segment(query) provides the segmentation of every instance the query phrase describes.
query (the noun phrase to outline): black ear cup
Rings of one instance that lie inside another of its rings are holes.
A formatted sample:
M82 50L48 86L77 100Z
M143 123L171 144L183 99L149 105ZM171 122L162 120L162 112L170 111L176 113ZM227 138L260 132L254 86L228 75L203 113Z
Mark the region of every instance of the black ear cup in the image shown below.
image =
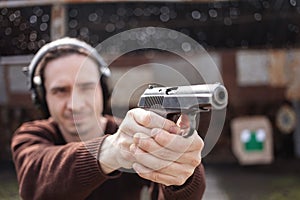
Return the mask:
M104 75L100 77L100 83L102 88L103 98L103 114L110 114L109 101L111 94L110 77L108 77Z
M87 55L96 61L99 66L99 70L101 74L100 81L99 81L101 85L103 93L103 104L104 108L103 109L104 113L108 113L108 102L111 94L110 79L110 71L103 59L96 51L95 49L88 44L75 38L66 37L61 39L56 40L45 45L37 52L26 71L28 84L29 84L29 88L31 92L31 97L34 103L42 112L45 118L48 118L50 115L49 111L45 97L46 92L44 87L43 78L37 70L42 70L38 69L39 65L43 59L49 52L53 52L58 51L62 49L69 49L73 51L71 52L83 53Z
M31 98L33 102L35 105L39 105L40 103L38 97L35 92L32 92L31 94Z
M33 101L36 107L41 110L44 117L46 118L50 117L49 109L48 108L45 97L45 92L44 85L37 85L35 88L34 92L32 92L33 96Z

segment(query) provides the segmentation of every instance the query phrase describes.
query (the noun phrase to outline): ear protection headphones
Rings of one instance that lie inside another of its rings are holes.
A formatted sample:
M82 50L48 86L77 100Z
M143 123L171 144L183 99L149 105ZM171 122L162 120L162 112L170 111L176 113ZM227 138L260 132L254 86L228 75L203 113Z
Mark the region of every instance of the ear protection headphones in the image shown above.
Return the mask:
M109 97L111 92L109 83L111 74L110 70L107 65L103 59L93 47L86 43L75 38L66 37L61 39L56 40L45 45L38 51L32 60L30 64L24 71L26 72L28 81L29 88L31 92L31 96L34 103L36 105L41 109L46 118L50 116L50 115L45 97L45 91L42 74L40 73L44 66L40 66L45 56L50 53L54 53L60 50L69 50L72 52L86 55L97 63L99 67L100 75L100 81L102 89L103 95L103 111L107 110L107 105Z

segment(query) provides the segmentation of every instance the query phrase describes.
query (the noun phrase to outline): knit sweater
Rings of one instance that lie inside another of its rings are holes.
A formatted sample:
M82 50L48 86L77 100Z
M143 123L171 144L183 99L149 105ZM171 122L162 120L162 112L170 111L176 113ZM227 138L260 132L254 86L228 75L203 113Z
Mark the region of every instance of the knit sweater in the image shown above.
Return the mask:
M202 165L198 166L191 177L181 186L166 186L148 181L140 177L135 173L116 171L108 175L102 171L98 161L100 147L107 135L115 133L118 128L110 116L108 122L106 128L105 135L85 142L74 142L66 143L56 123L50 118L46 120L40 120L24 123L21 127L17 129L12 139L11 149L19 183L19 192L22 199L26 200L43 199L41 200L54 199L72 200L87 199L131 200L140 199L173 199L184 200L201 199L205 188L204 170Z

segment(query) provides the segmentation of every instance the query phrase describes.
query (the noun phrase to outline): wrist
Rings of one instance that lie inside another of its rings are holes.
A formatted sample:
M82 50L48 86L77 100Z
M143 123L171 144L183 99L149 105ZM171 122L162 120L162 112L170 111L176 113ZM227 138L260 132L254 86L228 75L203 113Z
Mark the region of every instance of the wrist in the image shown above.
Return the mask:
M108 135L104 140L101 146L100 145L99 157L98 161L102 170L105 174L109 174L120 168L120 166L118 166L118 163L116 157L115 148L113 148L113 139L114 135Z

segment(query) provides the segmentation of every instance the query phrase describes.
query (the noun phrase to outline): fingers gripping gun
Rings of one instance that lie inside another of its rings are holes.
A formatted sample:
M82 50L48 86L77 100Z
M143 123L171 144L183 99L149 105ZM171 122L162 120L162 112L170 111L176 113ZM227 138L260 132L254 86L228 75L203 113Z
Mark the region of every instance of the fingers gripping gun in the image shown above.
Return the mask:
M187 134L184 135L185 138L191 136L196 128L196 115L201 112L208 111L212 109L220 110L227 106L228 99L228 95L227 91L225 87L219 83L214 84L206 84L186 86L166 87L159 87L151 85L144 92L140 98L138 105L138 107L150 110L164 117L174 121L180 114L187 114L189 118L190 124L190 128Z

